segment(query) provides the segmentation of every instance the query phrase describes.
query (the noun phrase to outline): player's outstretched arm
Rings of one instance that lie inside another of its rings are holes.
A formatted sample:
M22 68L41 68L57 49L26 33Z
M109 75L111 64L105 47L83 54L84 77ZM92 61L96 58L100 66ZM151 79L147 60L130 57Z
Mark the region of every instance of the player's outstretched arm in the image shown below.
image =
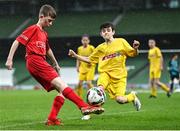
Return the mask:
M77 59L78 60L88 63L90 63L90 61L88 57L81 56L76 54L73 50L70 49L68 55Z
M13 66L13 58L16 51L19 45L19 42L16 40L15 40L12 45L10 49L9 54L6 61L5 65L9 71L10 70L11 70Z

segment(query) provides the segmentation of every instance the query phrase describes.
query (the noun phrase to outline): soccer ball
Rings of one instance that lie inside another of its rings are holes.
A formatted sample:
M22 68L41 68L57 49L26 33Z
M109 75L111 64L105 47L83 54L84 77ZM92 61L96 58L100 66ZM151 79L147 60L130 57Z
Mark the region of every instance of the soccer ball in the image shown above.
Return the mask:
M87 100L88 104L95 106L100 106L100 105L104 104L106 97L106 95L104 91L102 91L104 90L98 87L92 87L92 88L88 90L87 95Z

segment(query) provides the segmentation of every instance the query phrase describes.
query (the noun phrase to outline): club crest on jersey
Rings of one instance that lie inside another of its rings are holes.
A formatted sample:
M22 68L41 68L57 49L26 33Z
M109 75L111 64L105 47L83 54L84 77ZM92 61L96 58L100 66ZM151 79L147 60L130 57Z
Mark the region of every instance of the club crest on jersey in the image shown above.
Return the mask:
M106 56L103 57L102 60L112 59L112 58L120 56L122 54L119 52L115 52L117 53L110 54Z
M36 41L36 46L40 48L44 48L45 50L45 42L41 41Z

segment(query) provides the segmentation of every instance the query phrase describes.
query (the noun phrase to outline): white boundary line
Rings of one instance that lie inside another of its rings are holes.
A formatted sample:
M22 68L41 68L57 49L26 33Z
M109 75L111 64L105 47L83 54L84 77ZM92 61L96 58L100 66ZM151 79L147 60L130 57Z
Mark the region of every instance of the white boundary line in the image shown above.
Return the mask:
M180 53L180 49L161 49L161 52L164 53ZM149 50L139 50L139 53L148 53Z
M19 124L10 125L6 126L0 126L0 130L9 128L18 127L32 125L38 124L42 124L45 122L43 121L38 121L34 122L31 122ZM142 110L138 111L125 111L113 113L102 114L101 117L105 116L116 115L121 114L136 113L140 113L145 111L146 110ZM71 117L65 120L68 120L81 119L81 115L80 117Z

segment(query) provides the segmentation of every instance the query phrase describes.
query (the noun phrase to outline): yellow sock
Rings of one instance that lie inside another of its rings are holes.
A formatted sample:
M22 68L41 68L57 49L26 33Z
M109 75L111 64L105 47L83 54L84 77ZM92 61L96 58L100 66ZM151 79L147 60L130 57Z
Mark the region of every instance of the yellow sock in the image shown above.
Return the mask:
M88 89L92 88L94 85L91 83L92 84L88 84Z
M83 89L82 86L77 86L75 90L76 90L77 94L82 98L83 93Z
M157 96L157 88L155 87L151 87L151 95L153 96Z
M161 88L167 92L170 90L165 84L161 83L160 86Z
M131 93L127 95L124 96L126 97L128 102L130 102L134 101L135 97L136 97L135 94Z

